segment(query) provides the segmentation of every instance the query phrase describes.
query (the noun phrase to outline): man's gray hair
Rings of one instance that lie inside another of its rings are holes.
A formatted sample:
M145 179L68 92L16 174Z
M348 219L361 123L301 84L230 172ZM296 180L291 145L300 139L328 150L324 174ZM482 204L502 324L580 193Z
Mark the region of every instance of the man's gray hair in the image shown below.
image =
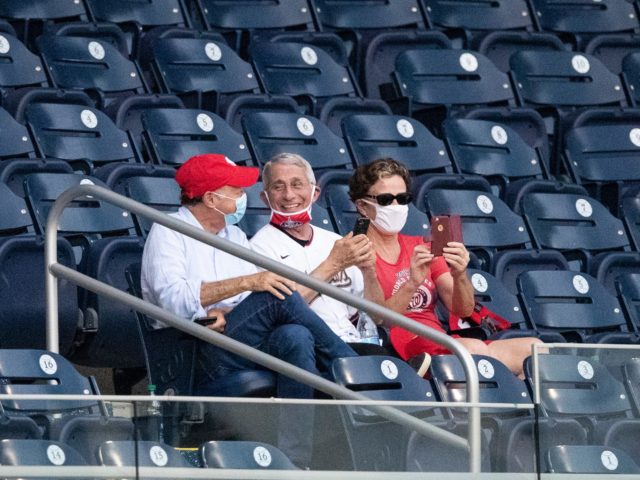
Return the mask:
M281 153L272 157L264 166L262 172L262 179L264 187L267 189L271 182L271 170L272 166L277 164L290 165L294 165L303 168L306 176L309 182L314 185L316 184L315 176L312 168L308 161L298 154L290 153Z

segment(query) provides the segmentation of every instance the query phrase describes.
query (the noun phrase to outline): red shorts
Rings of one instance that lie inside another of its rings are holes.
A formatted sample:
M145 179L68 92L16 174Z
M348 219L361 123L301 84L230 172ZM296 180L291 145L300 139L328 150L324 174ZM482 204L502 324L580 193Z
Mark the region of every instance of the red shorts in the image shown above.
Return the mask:
M406 355L405 360L422 353L427 353L433 356L438 355L451 354L452 352L445 347L432 341L422 337L416 337L408 342L404 347L404 353L399 352L401 356ZM449 336L452 338L461 338L460 336L455 334ZM484 344L490 344L493 340L484 340Z

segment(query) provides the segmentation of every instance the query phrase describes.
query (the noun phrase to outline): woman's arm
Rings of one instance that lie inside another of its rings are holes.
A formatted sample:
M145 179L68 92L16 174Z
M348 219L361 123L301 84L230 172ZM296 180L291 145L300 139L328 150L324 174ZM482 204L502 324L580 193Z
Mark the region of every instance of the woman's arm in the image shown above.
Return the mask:
M469 254L464 245L458 242L449 242L447 247L443 249L443 256L450 268L450 272L441 274L436 281L436 285L438 290L438 294L450 312L455 315L461 317L466 317L472 314L475 303L474 290L467 274L467 266L469 262Z

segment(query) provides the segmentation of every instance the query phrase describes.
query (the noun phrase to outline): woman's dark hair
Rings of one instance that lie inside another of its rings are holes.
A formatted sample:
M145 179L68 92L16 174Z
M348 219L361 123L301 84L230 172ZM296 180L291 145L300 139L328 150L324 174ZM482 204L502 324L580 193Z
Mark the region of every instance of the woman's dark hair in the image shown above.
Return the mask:
M408 191L410 188L410 179L409 172L406 167L397 161L391 158L382 158L365 165L358 167L352 176L349 181L349 195L352 201L354 201L365 197L372 185L376 183L379 179L399 175L404 181Z

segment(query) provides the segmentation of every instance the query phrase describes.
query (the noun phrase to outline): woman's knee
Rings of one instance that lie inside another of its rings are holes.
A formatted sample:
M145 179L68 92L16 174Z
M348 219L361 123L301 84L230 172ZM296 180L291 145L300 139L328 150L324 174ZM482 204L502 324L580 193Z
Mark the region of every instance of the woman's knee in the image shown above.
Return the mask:
M475 355L488 355L489 351L488 346L482 341L477 339L469 338L459 338L455 339L464 346L468 350L470 354Z

